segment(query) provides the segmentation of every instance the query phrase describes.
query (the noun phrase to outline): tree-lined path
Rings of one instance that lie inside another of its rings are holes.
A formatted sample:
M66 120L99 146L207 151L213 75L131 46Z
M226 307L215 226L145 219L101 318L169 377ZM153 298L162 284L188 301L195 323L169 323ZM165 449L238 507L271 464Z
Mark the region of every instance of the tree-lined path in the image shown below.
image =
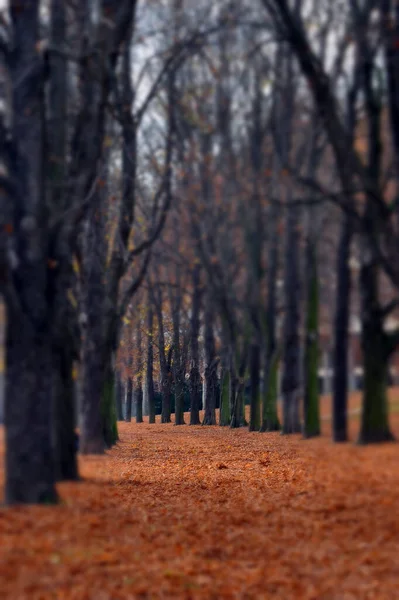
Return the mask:
M66 598L70 599L185 598L213 598L392 599L397 592L399 565L399 474L398 467L399 449L396 444L362 447L351 444L333 445L328 436L329 420L324 418L322 438L304 441L298 436L264 435L217 427L176 427L172 424L120 424L120 442L103 457L81 457L80 465L83 482L59 484L61 503L56 507L17 507L0 512L0 598L29 599ZM399 434L399 416L394 398L392 421L393 430ZM358 421L354 416L350 421L351 436L355 438ZM328 416L329 406L324 402L322 414Z

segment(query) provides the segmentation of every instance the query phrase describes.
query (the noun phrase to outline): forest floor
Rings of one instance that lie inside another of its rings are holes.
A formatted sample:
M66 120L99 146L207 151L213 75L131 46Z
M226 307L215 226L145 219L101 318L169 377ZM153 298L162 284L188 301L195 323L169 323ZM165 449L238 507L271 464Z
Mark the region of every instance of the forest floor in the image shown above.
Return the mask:
M352 443L333 445L330 439L329 401L323 401L323 437L305 441L301 437L254 433L217 427L176 427L172 425L120 424L120 442L103 457L79 458L83 482L59 484L60 506L4 508L0 510L0 598L98 600L141 598L245 599L250 598L344 600L399 599L399 444L359 447ZM399 390L392 392L392 428L399 438ZM356 439L358 396L352 397L351 437Z

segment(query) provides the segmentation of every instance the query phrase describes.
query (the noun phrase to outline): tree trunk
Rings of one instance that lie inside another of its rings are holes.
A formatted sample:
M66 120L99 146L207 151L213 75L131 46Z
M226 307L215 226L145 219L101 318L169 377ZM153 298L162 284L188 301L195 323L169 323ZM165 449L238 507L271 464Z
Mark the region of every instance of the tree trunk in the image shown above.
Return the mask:
M147 360L146 377L146 381L148 400L149 423L154 424L155 422L155 399L154 392L153 369L153 310L151 305L148 310L148 320L147 325L148 329L147 334Z
M171 394L172 378L171 367L169 367L161 376L162 407L161 422L164 423L171 423Z
M162 404L161 423L167 423L171 422L171 387L172 383L171 364L172 350L169 351L168 356L167 355L165 347L165 341L163 315L163 297L162 290L159 288L157 298L153 292L152 295L152 300L156 309L158 324L158 335L159 357L161 384Z
M190 410L190 425L200 425L200 418L199 414L200 408L202 401L201 378L198 366L195 366L193 362L193 365L190 371L190 378L189 382L190 390L190 399L191 403Z
M39 1L27 2L10 2L10 12L13 44L10 65L13 116L12 125L13 157L9 164L9 176L14 185L12 200L8 198L12 208L12 240L6 247L14 253L15 263L8 273L14 290L12 299L6 296L7 305L6 354L7 359L5 404L6 446L5 464L6 468L5 495L6 503L53 503L57 501L51 430L53 378L52 344L52 313L54 298L49 285L47 213L43 182L44 165L43 160L44 149L43 120L44 98L44 65L37 49L39 38Z
M307 241L307 295L306 318L306 334L304 364L304 437L308 438L320 435L319 393L318 386L318 366L319 362L318 331L319 295L318 284L317 259L315 242L310 236L313 235L309 232L309 237Z
M97 335L102 336L98 326L89 331L89 327L84 334L82 341L82 357L81 361L82 377L81 415L80 438L80 454L100 454L104 452L103 421L101 411L101 401L104 387L105 367L101 348L102 340L97 341Z
M217 367L217 363L213 327L213 311L211 305L212 299L208 297L206 309L204 317L205 325L204 343L205 349L205 375L206 385L205 412L203 421L203 425L216 425L216 404L217 382L217 375L216 371Z
M190 390L190 425L196 425L200 424L200 418L199 413L201 401L201 378L199 368L199 344L198 340L199 336L200 324L201 293L200 284L200 266L195 265L193 275L193 288L192 309L190 339L191 359L191 364L189 384Z
M109 448L113 446L119 439L118 434L116 413L115 390L115 371L112 364L112 361L109 361L105 370L101 401L101 411L103 431L103 437L105 445Z
M173 347L174 357L173 366L174 384L175 406L175 425L184 425L184 380L181 350L180 337L180 318L181 298L176 298L172 309L173 329Z
M78 480L77 449L75 429L75 384L73 380L73 357L67 350L61 351L52 354L55 365L53 373L54 381L53 401L54 405L54 445L56 477L58 481L71 481Z
M123 404L124 386L119 372L115 370L115 397L116 417L117 421L123 421Z
M351 279L349 263L352 234L352 225L348 217L345 215L339 245L337 261L337 290L336 309L334 325L334 335L333 382L333 438L335 442L347 442L347 407L348 385L348 356L349 334L350 302L350 295Z
M134 389L134 393L136 406L136 423L143 423L143 401L142 372L143 368L142 349L142 336L141 323L139 317L137 317L136 346L137 344L137 383Z
M249 431L259 431L261 426L260 415L260 347L258 343L252 343L250 349L250 382L251 386L250 393L250 418Z
M5 500L7 504L26 503L53 503L57 501L57 495L55 487L55 472L51 433L51 408L53 364L50 340L47 334L40 335L24 324L9 309L6 338L7 363L5 400L6 473Z
M129 375L127 383L127 389L125 403L125 421L127 422L131 422L132 414L133 392L133 382L132 377L133 376Z
M283 343L283 372L282 383L283 405L283 421L282 434L300 433L301 429L299 417L300 371L299 365L300 347L299 327L300 323L299 308L299 292L298 261L299 249L297 228L298 210L291 205L288 209L287 224L287 233L285 259L285 274L284 278L285 290L285 309Z
M227 368L223 370L221 378L220 403L220 413L219 426L226 426L230 425L231 421L230 400L230 392L231 388L230 379L230 372Z
M143 421L143 391L141 381L137 383L137 387L135 389L136 414L136 423L142 423Z
M389 427L387 391L387 379L389 359L390 354L388 350L388 338L383 329L383 320L379 311L378 296L378 271L376 265L365 262L362 266L360 278L362 309L362 343L364 375L363 402L359 443L363 444L390 441L394 439Z
M262 415L262 422L261 431L264 432L279 431L281 427L279 422L277 408L278 386L278 375L279 359L277 350L276 349L272 357L267 357L265 368L265 383L263 392Z
M280 424L277 411L278 391L278 372L280 356L277 350L276 335L277 307L277 294L276 287L278 272L278 258L279 254L278 235L278 217L276 204L272 202L270 213L270 227L269 231L270 241L268 257L268 280L267 284L268 296L268 300L266 314L266 333L264 359L263 394L262 409L262 419L261 432L280 430Z

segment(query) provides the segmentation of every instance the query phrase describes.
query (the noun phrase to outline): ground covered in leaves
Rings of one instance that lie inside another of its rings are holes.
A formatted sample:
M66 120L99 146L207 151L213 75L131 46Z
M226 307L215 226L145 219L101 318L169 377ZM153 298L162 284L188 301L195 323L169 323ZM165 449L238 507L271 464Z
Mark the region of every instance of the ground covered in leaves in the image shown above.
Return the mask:
M333 445L329 438L329 407L325 405L322 438L304 441L298 436L288 437L215 427L176 427L172 425L120 424L120 443L103 457L88 457L79 459L83 482L59 485L61 503L58 507L0 508L0 598L35 600L57 598L100 600L138 598L249 598L346 600L398 598L399 588L399 443L363 448L352 444ZM393 405L392 428L399 435L399 417ZM355 402L350 432L355 436L357 424Z

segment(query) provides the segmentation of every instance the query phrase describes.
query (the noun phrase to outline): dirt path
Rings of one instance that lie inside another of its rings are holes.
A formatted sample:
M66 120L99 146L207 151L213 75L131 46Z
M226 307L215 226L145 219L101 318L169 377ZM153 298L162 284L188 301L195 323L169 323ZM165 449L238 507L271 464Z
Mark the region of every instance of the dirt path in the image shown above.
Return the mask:
M289 439L276 434L260 434L215 427L181 427L132 423L120 425L121 441L106 457L81 459L82 483L60 485L61 507L0 509L0 598L35 600L57 598L102 600L136 598L249 598L347 600L352 599L393 599L399 596L399 444L360 448L349 444L334 446L327 437L303 442L299 437ZM395 415L395 430L399 435L399 420Z

